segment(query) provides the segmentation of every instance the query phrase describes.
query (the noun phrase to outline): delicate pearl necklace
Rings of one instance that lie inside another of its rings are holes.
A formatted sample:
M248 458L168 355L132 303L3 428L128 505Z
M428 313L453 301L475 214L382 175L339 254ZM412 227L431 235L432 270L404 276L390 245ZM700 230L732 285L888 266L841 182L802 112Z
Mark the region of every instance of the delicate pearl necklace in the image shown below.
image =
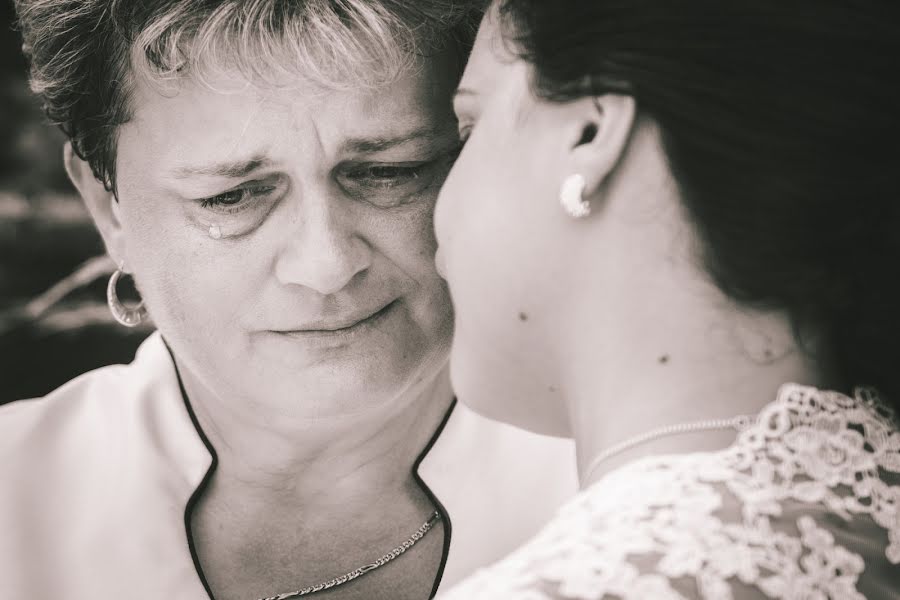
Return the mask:
M733 429L739 432L744 431L756 421L757 415L740 415L726 419L707 420L666 426L651 430L614 445L602 451L589 463L584 472L583 481L588 481L593 472L604 462L610 458L636 446L655 439L668 436L701 431L727 429Z

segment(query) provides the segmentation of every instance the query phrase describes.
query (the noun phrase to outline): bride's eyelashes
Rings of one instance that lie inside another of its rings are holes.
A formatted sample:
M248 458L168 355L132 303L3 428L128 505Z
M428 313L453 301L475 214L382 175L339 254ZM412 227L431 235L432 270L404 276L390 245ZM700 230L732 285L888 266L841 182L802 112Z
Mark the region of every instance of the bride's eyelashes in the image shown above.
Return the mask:
M470 123L466 124L461 123L459 129L460 150L464 146L471 134L474 124Z

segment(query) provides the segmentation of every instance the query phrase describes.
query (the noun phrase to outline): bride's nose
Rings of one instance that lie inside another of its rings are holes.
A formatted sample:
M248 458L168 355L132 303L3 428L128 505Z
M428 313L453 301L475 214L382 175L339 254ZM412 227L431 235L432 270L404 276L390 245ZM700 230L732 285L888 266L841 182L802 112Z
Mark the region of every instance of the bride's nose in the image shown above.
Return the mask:
M277 258L275 269L276 276L281 283L288 285L301 285L324 295L336 293L348 285L356 275L364 271L371 265L372 250L359 231L359 219L344 198L322 198L311 202L304 202L299 216L291 231L290 237Z

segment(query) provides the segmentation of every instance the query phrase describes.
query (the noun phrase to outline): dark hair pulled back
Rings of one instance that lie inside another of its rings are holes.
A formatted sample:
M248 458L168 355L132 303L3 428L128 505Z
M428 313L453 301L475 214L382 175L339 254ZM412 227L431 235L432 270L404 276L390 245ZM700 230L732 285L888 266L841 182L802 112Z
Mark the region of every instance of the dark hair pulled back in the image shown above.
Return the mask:
M896 404L900 398L900 285L900 186L900 3L890 0L575 0L555 3L544 0L503 0L499 6L506 35L534 69L535 92L548 100L564 101L588 95L623 93L634 97L640 110L660 124L666 154L686 205L704 241L706 267L717 284L733 299L751 306L786 308L797 323L811 323L824 332L846 385L874 385Z

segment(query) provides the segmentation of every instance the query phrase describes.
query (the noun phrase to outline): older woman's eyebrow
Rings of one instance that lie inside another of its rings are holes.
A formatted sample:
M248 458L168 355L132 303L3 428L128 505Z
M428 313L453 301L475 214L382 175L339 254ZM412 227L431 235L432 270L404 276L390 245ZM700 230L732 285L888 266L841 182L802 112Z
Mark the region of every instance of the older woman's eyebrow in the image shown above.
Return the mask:
M386 150L412 142L427 142L445 138L453 134L453 130L449 128L440 128L426 127L397 135L380 137L380 136L351 138L343 142L342 149L345 153L374 153Z
M231 161L207 164L178 166L172 173L177 178L186 178L194 176L205 176L225 178L242 178L262 168L271 166L272 160L262 156L256 156L245 160Z

